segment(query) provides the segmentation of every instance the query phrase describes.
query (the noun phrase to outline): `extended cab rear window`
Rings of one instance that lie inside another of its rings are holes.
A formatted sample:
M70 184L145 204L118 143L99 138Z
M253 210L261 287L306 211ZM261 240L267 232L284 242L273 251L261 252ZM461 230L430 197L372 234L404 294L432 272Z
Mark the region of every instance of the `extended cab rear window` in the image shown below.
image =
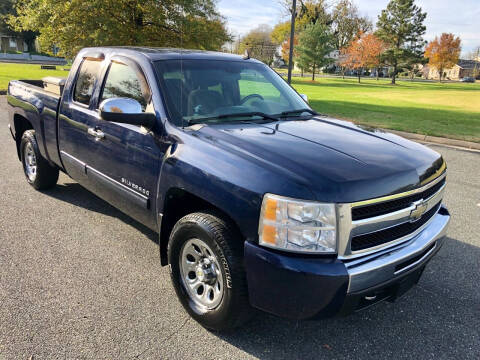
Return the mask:
M89 105L93 92L95 83L97 78L98 78L101 67L102 61L98 59L92 59L86 58L82 63L80 67L74 91L73 98L74 101L85 105Z

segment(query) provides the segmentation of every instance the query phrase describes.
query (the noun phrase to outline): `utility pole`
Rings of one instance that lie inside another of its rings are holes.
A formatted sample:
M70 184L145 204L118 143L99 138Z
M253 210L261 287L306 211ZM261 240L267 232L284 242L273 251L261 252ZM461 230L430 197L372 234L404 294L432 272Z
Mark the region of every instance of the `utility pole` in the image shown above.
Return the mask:
M288 75L288 80L287 80L290 85L291 82L292 68L293 62L293 58L294 38L295 27L296 9L296 0L292 0L292 9L291 24L290 41L289 54Z

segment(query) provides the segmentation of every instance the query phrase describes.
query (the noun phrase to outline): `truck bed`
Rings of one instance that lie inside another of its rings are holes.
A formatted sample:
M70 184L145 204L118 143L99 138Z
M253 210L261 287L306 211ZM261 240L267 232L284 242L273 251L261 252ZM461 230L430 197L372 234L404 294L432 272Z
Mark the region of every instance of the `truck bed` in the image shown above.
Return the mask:
M61 165L57 144L57 113L63 88L60 84L64 84L65 80L57 78L45 78L41 80L15 80L9 82L7 99L10 105L19 108L17 116L21 116L27 119L35 130L41 153L48 160L58 165Z

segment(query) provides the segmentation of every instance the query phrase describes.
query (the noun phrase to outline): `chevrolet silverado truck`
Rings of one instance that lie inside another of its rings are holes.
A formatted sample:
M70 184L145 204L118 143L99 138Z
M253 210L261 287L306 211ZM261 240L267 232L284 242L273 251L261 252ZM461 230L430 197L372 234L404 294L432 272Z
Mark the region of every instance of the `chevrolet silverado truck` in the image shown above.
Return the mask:
M67 79L52 78L11 81L8 88L9 126L28 183L40 191L56 186L60 170L101 198L159 234L160 261L171 268L171 279L180 301L190 315L206 328L218 331L227 330L243 324L258 309L290 319L312 319L352 313L384 300L393 301L417 283L426 265L442 246L451 215L442 203L446 181L446 163L438 153L424 146L385 132L335 119L312 111L305 96L299 94L268 66L247 56L189 50L115 47L85 48L76 57Z

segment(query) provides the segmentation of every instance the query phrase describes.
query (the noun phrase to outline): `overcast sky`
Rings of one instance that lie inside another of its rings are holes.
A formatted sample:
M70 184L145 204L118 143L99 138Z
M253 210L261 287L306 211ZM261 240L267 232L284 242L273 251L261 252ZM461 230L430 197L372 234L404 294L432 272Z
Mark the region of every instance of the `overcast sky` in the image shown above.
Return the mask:
M450 32L461 37L463 53L469 52L475 47L480 46L480 0L417 0L416 3L428 14L426 21L427 31L425 39L430 40L444 32ZM287 19L284 15L282 8L277 0L219 0L218 5L219 12L227 19L229 29L236 35L241 35L261 24L274 25L282 19ZM368 16L375 23L378 15L386 6L390 0L354 0L362 14ZM333 4L336 0L329 0Z

